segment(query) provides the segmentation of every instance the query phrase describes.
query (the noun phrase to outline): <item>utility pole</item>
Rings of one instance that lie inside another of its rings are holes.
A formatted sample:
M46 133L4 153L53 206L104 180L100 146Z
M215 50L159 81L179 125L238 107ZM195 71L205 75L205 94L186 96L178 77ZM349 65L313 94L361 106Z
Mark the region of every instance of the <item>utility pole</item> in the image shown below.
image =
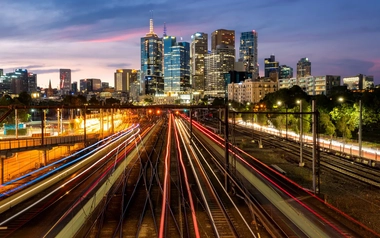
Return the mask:
M226 191L228 191L228 187L229 177L228 179L229 171L229 138L228 133L229 135L228 120L228 104L226 104L225 111L225 116L224 120L225 124L225 137L224 135L225 143L225 161L226 159L225 166L225 171L226 169L225 176L225 187Z
M57 112L57 125L58 137L60 134L61 129L60 124L60 110L58 107Z
M285 105L286 111L286 140L288 140L288 108L287 104Z
M316 135L317 127L317 121L316 119L317 115L316 111L315 100L312 100L312 133L313 141L312 160L312 174L313 182L312 186L314 194L317 194L316 183L316 164L317 146L317 139Z
M192 119L193 121L192 116L192 110L190 107L189 111L190 115L190 134L189 137L190 135L189 141L190 139L190 145L192 145Z
M304 166L303 157L303 117L302 110L303 112L302 105L302 100L300 100L300 134L299 138L300 144L300 159L299 166L302 167Z
M18 112L16 108L15 110L15 134L17 140L18 138Z
M359 149L359 157L362 157L362 101L360 98L359 103L359 131L358 135Z

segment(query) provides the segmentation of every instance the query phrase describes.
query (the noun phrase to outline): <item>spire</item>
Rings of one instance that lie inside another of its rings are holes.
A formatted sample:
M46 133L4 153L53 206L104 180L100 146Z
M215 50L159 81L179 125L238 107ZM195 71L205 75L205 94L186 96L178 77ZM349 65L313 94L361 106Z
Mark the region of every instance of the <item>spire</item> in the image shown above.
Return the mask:
M51 89L51 79L49 79L49 89Z
M150 32L148 33L153 34L154 34L153 19L153 10L150 10L151 14L150 23Z
M164 26L163 35L164 37L167 36L166 26L166 22L164 22Z
M151 15L150 22L149 33L146 34L147 37L152 37L152 36L156 37L158 36L154 33L153 18L153 10L150 10Z

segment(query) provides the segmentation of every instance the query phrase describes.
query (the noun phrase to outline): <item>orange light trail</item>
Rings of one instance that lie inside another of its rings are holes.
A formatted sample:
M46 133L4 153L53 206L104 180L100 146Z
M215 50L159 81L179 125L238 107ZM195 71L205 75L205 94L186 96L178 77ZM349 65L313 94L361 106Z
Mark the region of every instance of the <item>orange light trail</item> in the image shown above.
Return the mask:
M160 227L159 234L159 238L164 238L165 222L166 211L166 207L168 196L168 185L170 170L170 155L171 135L171 130L172 124L171 126L172 119L172 115L169 116L169 117L167 141L166 149L165 162L164 185L163 192L162 207L161 214Z
M178 150L180 163L181 163L183 173L186 183L186 188L188 193L189 201L191 209L192 216L195 234L196 237L199 238L200 236L199 230L196 217L195 209L193 201L191 194L192 194L188 181L188 179L186 169L183 161L182 154L180 147L180 142L178 136L177 127L176 123L174 128L176 141L176 142Z
M244 159L240 156L229 149L230 154L231 153L242 162L255 171L272 184L290 197L321 220L327 224L342 235L344 237L348 237L346 233L339 228L334 224L329 221L323 217L297 198L291 194L275 182L255 168ZM194 123L195 127L202 131L205 135L218 144L222 147L225 147L224 144L217 140L215 137L219 139L219 140L223 140L221 138L211 131L195 122ZM245 152L239 149L241 151L251 158L258 161L257 159L251 156ZM315 197L317 197L315 195L309 192L309 194ZM267 167L269 167L268 166L262 163L260 163ZM271 169L273 171L279 174L278 172ZM368 228L367 229L369 230L373 232L373 231ZM303 188L298 185L296 186L298 186L303 189Z

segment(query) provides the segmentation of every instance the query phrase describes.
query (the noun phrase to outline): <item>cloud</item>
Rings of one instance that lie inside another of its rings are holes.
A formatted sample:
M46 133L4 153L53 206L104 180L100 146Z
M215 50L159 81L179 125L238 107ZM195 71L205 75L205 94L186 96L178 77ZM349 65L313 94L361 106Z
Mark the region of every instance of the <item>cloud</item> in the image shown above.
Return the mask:
M127 63L116 63L112 64L108 64L107 67L119 69L124 69L129 67L133 64Z
M38 70L33 70L32 72L38 75L41 74L56 73L60 72L59 71L59 69L40 69Z

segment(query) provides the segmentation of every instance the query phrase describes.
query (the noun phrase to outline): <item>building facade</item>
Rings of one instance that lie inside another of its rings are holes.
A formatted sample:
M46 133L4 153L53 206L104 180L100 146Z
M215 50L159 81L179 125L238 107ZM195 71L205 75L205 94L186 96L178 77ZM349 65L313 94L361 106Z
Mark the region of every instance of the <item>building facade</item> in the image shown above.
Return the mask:
M227 45L235 49L235 31L233 30L219 29L211 33L211 51L216 50L218 45Z
M298 61L297 66L297 78L306 77L311 76L311 63L308 58L302 58Z
M252 79L255 80L259 77L258 51L258 36L257 32L254 30L252 31L246 32L242 32L240 38L239 57L239 61L240 61L244 62L245 70L248 72L252 72Z
M146 36L141 38L141 73L143 76L144 83L143 94L148 94L152 95L157 94L163 94L164 90L163 73L162 71L163 65L162 39L155 34L153 30L153 19L150 19L150 31L146 35Z
M228 84L228 100L232 100L240 103L244 103L248 102L252 103L256 103L263 99L267 94L272 93L278 90L278 82L274 82L269 79L261 79L257 81L253 81L252 79L248 79L243 82Z
M191 69L190 67L191 75L191 82L193 91L198 92L203 92L205 89L205 57L208 52L208 34L200 32L197 32L191 36L190 55L190 59Z
M60 69L59 71L60 83L60 87L61 93L62 95L66 95L70 94L71 88L71 69Z
M102 89L108 89L109 87L109 82L102 82Z
M190 83L190 44L187 42L176 42L176 38L172 36L166 36L163 38L164 46L164 89L165 93L173 94L181 94L189 92L191 88Z
M115 73L114 74L114 79L115 91L117 91L129 93L131 90L131 85L137 81L138 79L138 75L139 71L134 69L117 69Z
M279 82L279 87L280 89L285 88L291 88L296 85L300 87L303 91L309 95L330 95L331 92L334 87L340 86L341 79L340 76L332 75L325 75L323 76L312 76L297 78L292 78L280 79Z
M272 81L277 82L279 78L279 61L278 63L275 59L275 55L271 55L269 58L265 58L264 60L264 64L265 70L264 68L265 76L266 77L268 77L272 79Z
M102 87L101 86L101 80L99 79L93 78L89 78L87 79L80 79L80 92L84 93L97 92L101 91Z
M357 74L359 75L348 77L344 77L343 80L343 85L347 86L347 89L352 90L368 90L374 88L374 77L372 76L368 76L361 74Z
M293 68L289 66L285 65L280 65L279 68L279 78L281 79L292 78L293 76Z
M218 45L217 49L212 52L205 57L205 62L206 66L205 71L206 78L205 87L206 90L204 95L208 95L218 97L225 97L226 92L227 90L224 75L228 73L234 69L235 57L235 50L232 46L224 45Z
M71 85L71 93L75 95L78 93L78 82L73 82Z

